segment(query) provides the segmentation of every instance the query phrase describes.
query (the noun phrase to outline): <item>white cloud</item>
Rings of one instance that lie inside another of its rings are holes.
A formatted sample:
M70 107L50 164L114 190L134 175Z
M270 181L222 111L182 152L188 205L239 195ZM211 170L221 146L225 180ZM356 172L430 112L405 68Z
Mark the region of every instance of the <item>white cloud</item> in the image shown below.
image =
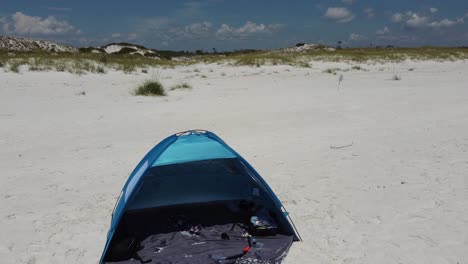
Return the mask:
M203 21L205 22L198 23L194 23L189 25L185 27L185 31L188 35L189 34L194 37L203 37L208 36L211 34L212 30L212 24L209 22Z
M381 41L391 42L395 44L401 44L405 45L406 44L418 42L419 38L418 36L410 35L411 36L405 35L397 35L387 34L385 35L379 35L378 34L377 39Z
M456 20L444 19L443 19L439 21L434 21L428 24L429 27L433 28L438 29L446 27L450 27L455 26L455 25L464 23L464 19L462 18Z
M136 39L138 35L135 33L113 33L112 35L111 33L111 38L119 40L131 41Z
M400 13L396 13L391 16L391 21L397 23L399 23L403 21L404 17L404 15Z
M351 11L344 7L329 7L325 13L324 16L329 19L333 20L339 23L347 23L351 21L355 18L355 16Z
M357 42L362 41L367 39L367 37L366 36L355 33L351 33L353 34L350 34L349 40L355 42Z
M386 25L383 29L377 30L376 34L379 35L385 35L390 33L390 30Z
M188 39L194 39L212 36L216 30L213 27L212 23L206 21L198 22L183 26L176 23L176 21L166 17L154 17L152 18L145 18L137 21L138 28L135 30L142 35L162 40L168 42L179 40Z
M438 12L438 8L431 7L430 9L429 9L431 13L435 13Z
M238 27L227 24L222 24L218 26L213 25L211 22L205 21L198 22L186 25L177 24L176 21L163 17L158 17L154 18L150 18L140 19L136 31L140 37L144 36L144 37L156 40L162 43L167 43L169 44L177 41L205 39L217 39L221 40L234 39L244 39L252 37L258 37L274 33L280 30L283 26L280 24L266 24L247 21L245 24Z
M214 30L211 23L206 21L204 22L200 22L187 25L183 27L179 26L172 26L167 28L161 29L157 31L157 35L161 38L169 42L177 40L192 39L197 39L210 37L214 34Z
M53 16L49 16L46 18L35 16L29 16L21 12L17 12L11 16L11 19L6 19L2 22L3 26L3 32L10 33L26 35L62 35L68 33L77 33L82 32L75 29L74 26L70 25L67 21L58 19Z
M408 14L407 13L408 17L405 23L409 28L421 28L426 26L429 21L429 18L424 16L422 16L416 13L410 13L412 14Z
M235 37L239 37L243 38L248 37L254 35L266 34L270 34L279 31L283 26L279 24L258 24L250 21L246 21L245 25L237 28L226 24L222 24L220 28L216 32L217 38L222 39L227 39Z
M372 8L365 8L364 10L364 14L365 12L367 16L369 18L371 18L375 16L375 10Z
M452 19L445 18L441 20L432 20L427 16L411 11L408 11L404 13L396 13L391 16L391 21L395 23L399 23L403 25L409 29L419 29L428 28L437 29L449 27L464 23L464 18Z
M378 35L386 35L390 33L390 29L388 27L384 27L384 28L377 30L377 32L374 32Z

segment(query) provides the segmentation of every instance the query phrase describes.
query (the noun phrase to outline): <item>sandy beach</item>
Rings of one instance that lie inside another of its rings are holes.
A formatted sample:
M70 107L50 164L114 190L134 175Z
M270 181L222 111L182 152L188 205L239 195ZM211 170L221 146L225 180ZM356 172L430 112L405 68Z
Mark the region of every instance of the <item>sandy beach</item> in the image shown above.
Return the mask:
M154 145L171 134L188 129L200 128L215 132L251 163L270 185L289 211L303 239L292 247L284 263L418 263L457 264L468 263L468 66L468 62L407 61L396 63L331 63L313 61L310 68L277 65L256 67L201 64L126 74L111 69L105 74L79 75L61 72L30 72L25 69L18 73L0 71L0 235L0 263L97 263L102 253L114 203L129 174L140 160ZM140 82L156 77L167 87L183 82L191 84L193 89L169 91L166 97L135 96L130 93ZM323 71L339 67L336 75ZM344 80L338 85L341 73Z

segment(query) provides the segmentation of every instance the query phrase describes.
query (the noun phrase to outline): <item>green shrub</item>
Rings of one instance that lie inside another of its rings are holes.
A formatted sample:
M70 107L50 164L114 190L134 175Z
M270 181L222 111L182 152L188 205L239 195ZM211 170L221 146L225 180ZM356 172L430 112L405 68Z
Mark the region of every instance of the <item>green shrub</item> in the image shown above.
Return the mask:
M96 68L96 72L102 74L106 73L106 69L102 66L98 65Z
M99 61L104 64L107 64L108 62L108 60L107 56L103 55L103 56L99 58Z
M94 63L90 63L92 62L85 60L87 61L81 61L81 63L79 65L83 71L94 72L96 72L96 67Z
M338 68L330 68L323 71L325 73L336 75L338 71L342 70Z
M147 80L142 84L137 87L134 92L136 94L134 95L151 96L165 96L166 94L163 86L159 81L155 80Z
M20 68L21 64L20 62L13 61L15 62L11 62L9 65L9 70L12 72L19 73L20 71L19 66Z
M401 78L399 75L395 74L392 78L392 80L398 81L402 79Z
M120 69L125 73L130 74L128 73L132 73L136 70L136 66L134 64L130 63L125 63L120 65Z
M65 72L67 68L67 63L65 62L57 62L55 66L56 71L61 72Z

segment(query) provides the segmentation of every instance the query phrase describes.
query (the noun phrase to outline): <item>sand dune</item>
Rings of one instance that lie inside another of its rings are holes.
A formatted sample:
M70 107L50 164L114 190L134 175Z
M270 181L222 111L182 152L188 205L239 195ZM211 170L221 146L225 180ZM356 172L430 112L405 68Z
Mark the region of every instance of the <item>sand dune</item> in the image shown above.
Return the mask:
M353 69L351 64L312 62L312 68L299 68L287 66L237 67L214 65L196 65L171 69L150 70L148 74L127 74L111 71L104 75L90 74L80 76L67 73L46 72L0 73L0 235L0 263L97 263L103 248L114 202L131 170L150 148L170 134L192 128L201 128L215 131L251 163L270 184L288 209L304 240L294 244L285 263L466 263L468 256L467 228L468 224L468 64L464 61L454 62L405 62L393 64L361 64L362 70ZM166 87L182 82L189 82L194 89L170 91L166 97L140 97L129 94L133 87L152 76L158 76ZM342 68L336 75L323 72L330 68ZM338 90L338 77L343 73L343 82ZM398 81L392 80L395 74L402 78Z

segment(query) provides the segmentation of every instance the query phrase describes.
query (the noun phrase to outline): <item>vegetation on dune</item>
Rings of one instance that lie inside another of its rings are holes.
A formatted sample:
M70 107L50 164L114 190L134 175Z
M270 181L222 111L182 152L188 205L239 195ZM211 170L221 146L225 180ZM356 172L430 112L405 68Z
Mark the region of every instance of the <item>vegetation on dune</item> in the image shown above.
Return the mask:
M91 47L85 47L81 48L78 48L79 52L84 53L93 53L91 52L96 51L100 52L105 53L105 50L101 48L95 47L97 48Z
M122 48L118 51L112 54L117 54L121 55L125 54L129 54L133 52L136 52L137 50L133 48L129 47L124 47Z
M361 70L364 70L361 66L357 65L354 66L350 69L355 70L359 70L357 71Z
M233 57L234 61L234 65L243 65L260 67L262 65L269 65L267 64L276 65L289 65L294 63L294 58L291 56L286 56L279 54L271 52L260 52L262 53L257 53L241 55L239 56Z
M338 68L329 68L323 71L323 73L326 73L336 75L337 73L337 72L341 71L345 71L345 70Z
M400 61L408 59L413 60L447 60L468 59L468 49L462 48L427 47L423 47L419 48L399 48L387 49L365 48L354 48L331 51L319 51L307 54L313 59L332 61L352 61L357 62L376 61L380 62L391 61Z
M13 61L9 63L9 69L11 72L18 73L20 72L20 68L19 68L21 65L22 64L17 61Z
M224 64L235 66L246 66L259 67L265 65L288 65L298 67L310 67L310 61L324 61L335 62L342 61L362 63L369 61L380 62L384 63L389 61L396 62L406 60L451 60L468 59L468 48L422 47L419 48L352 48L333 50L322 49L302 52L290 52L283 50L264 51L252 50L209 53L197 51L193 53L185 52L157 51L164 58L174 55L173 59L159 59L137 55L123 54L105 54L93 53L88 49L81 49L82 52L73 53L63 52L58 53L43 51L13 52L0 49L0 66L6 71L18 72L21 65L28 65L29 70L36 71L64 71L76 74L95 73L105 73L107 68L128 73L139 72L143 69L158 67L171 68L181 65L190 65L200 63ZM352 70L363 70L358 66L354 66Z
M53 70L60 71L64 71L77 74L83 74L88 72L93 73L104 73L108 69L112 69L122 71L126 73L132 73L136 71L140 68L157 67L171 67L177 62L169 60L162 60L136 55L85 53L81 52L75 53L70 53L64 52L56 53L44 51L12 52L4 50L0 50L0 65L10 65L15 64L15 66L28 65L29 70L38 71L49 71Z
M392 80L398 81L402 79L399 75L395 74L394 75L392 78Z
M368 71L360 66L356 65L349 68L344 68L346 69L338 68L329 68L324 70L323 73L334 74L332 75L337 75L338 72L346 72L354 70L355 71Z
M134 92L135 95L150 96L165 96L166 94L165 90L162 84L157 80L147 80L142 84L137 87Z

